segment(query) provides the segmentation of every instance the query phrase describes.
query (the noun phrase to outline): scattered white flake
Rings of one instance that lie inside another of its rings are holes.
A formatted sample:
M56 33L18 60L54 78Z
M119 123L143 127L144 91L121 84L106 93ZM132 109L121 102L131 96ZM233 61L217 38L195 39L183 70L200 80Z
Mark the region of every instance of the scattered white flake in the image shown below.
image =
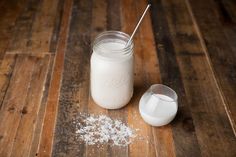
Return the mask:
M109 117L105 115L80 115L80 118L76 120L73 122L76 126L76 135L77 133L79 139L85 142L87 145L102 144L108 143L112 145L121 146L126 146L131 143L133 138L136 136L135 133L137 131L129 127L124 123L122 121L118 120L117 119L113 120Z

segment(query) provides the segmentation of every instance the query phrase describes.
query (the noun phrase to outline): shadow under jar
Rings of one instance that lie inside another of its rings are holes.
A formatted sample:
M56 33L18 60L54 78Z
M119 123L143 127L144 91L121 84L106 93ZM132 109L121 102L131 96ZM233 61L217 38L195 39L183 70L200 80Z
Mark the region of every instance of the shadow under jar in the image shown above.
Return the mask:
M133 94L133 41L130 45L126 46L126 44L129 40L130 36L122 32L116 31L106 31L97 36L93 44L93 52L91 57L90 66L90 77L91 91L91 95L96 104L104 108L109 109L117 109L122 107L126 105L130 100Z

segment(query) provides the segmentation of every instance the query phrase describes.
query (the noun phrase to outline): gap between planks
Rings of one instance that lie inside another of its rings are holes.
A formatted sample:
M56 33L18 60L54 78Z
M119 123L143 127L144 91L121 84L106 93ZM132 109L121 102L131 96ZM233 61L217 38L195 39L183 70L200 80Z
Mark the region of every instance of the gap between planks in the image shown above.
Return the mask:
M36 56L37 57L38 56L51 55L54 53L50 52L44 52L36 53L32 52L30 53L24 52L26 53L22 52L24 53L20 52L13 51L15 52L8 51L4 54L7 55L23 55Z

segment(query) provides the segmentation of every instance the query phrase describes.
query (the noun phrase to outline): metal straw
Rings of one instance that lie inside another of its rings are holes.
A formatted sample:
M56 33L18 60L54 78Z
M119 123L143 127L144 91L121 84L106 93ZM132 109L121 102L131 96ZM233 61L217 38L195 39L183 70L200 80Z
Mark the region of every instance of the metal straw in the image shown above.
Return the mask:
M127 47L129 45L138 28L144 17L147 11L151 5L152 4L148 4L142 15L137 24L135 27L135 28L131 36L126 45Z

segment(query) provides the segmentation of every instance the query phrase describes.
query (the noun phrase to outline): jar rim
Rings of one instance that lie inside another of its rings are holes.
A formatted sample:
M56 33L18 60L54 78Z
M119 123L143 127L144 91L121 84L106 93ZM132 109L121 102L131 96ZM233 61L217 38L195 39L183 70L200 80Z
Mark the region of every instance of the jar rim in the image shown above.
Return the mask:
M113 35L117 37L118 40L118 37L123 38L119 40L122 40L126 42L130 39L130 36L127 34L123 32L119 31L115 31L111 30L112 31L105 31L99 34L95 39L92 45L93 47L93 51L107 51L107 49L105 49L100 46L98 45L100 45L102 40L104 40L103 38L106 36L111 36ZM131 38L131 41L129 45L124 47L125 48L114 50L109 50L109 52L115 52L113 53L123 52L122 54L124 55L132 53L133 47L133 41Z

